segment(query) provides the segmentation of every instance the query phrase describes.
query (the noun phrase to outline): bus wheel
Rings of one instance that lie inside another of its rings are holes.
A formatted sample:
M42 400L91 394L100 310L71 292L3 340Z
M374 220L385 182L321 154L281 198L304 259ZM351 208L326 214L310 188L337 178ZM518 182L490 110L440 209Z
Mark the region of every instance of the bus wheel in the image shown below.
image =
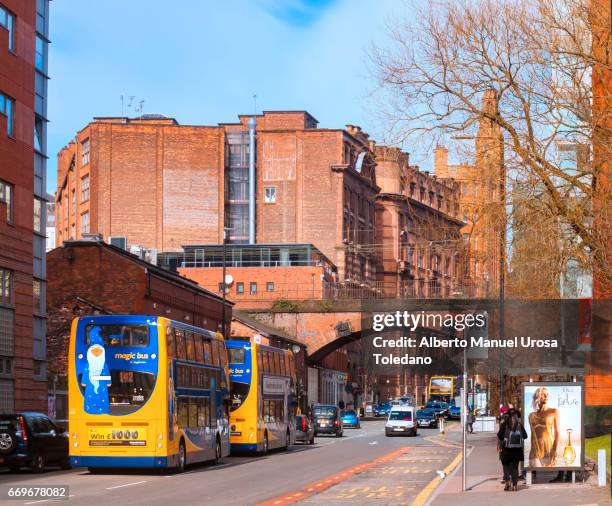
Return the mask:
M267 431L264 435L262 453L264 455L266 455L268 452L269 447L268 442L268 436Z
M215 459L213 463L218 464L222 456L222 449L220 440L217 436L216 440L215 449Z
M183 440L182 439L179 446L179 450L178 463L176 469L176 473L180 473L184 472L186 465L186 455L185 444Z

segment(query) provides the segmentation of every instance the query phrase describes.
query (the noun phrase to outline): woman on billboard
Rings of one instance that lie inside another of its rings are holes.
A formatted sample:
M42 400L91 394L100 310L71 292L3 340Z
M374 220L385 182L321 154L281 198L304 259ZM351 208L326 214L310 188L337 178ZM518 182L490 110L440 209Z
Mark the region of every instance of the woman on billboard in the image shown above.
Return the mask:
M533 412L529 414L529 424L531 428L531 446L529 456L529 466L534 468L543 467L555 467L556 463L557 449L559 442L559 413L558 409L548 407L549 390L543 386L535 390L532 401Z

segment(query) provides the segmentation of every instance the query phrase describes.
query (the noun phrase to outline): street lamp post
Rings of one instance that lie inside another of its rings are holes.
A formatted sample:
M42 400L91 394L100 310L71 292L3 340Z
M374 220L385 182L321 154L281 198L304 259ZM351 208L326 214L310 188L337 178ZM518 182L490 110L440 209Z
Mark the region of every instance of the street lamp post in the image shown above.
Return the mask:
M222 332L224 340L227 338L226 333L226 268L226 255L227 233L229 229L225 226L223 230L222 251L222 281L221 285L222 289Z

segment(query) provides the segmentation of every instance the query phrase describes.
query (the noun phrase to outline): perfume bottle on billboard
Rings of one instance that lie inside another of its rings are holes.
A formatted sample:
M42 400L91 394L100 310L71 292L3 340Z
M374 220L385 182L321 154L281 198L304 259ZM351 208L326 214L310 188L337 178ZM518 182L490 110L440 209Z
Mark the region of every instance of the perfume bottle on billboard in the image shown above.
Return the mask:
M567 442L563 454L563 458L566 465L569 466L573 464L576 458L576 453L574 448L571 442L571 435L572 429L567 429Z

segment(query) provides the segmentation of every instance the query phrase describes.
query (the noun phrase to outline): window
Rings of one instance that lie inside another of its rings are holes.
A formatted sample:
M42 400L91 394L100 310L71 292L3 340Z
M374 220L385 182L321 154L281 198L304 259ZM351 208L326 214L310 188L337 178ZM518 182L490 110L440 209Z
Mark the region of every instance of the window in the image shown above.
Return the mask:
M189 331L185 331L186 354L186 359L194 361L195 359L195 352L194 339L193 332Z
M36 40L35 51L36 49L35 58L35 68L43 73L45 70L45 58L46 42L40 35L36 35Z
M149 330L147 324L133 324L121 325L99 324L97 325L88 325L85 330L86 335L85 340L86 345L90 345L90 335L93 329L97 330L104 343L104 347L139 347L148 346L149 342Z
M14 51L14 33L15 19L12 13L5 9L4 7L0 6L0 26L4 27L8 32L8 47L10 51Z
M267 282L266 286L266 290L269 292L273 292L274 290L274 282Z
M12 283L13 279L12 275L12 271L6 269L0 268L0 305L12 305L12 292L13 288Z
M34 302L33 306L34 312L38 314L42 314L43 312L41 293L41 288L42 284L40 280L34 278L33 283L33 302Z
M89 214L90 213L86 212L81 215L81 233L84 234L89 233Z
M238 282L236 285L236 294L244 294L244 283L242 282Z
M7 118L7 133L9 137L13 137L14 125L14 101L15 100L0 92L0 113L5 115Z
M14 413L14 397L13 380L0 380L0 412L5 413Z
M35 197L33 201L33 228L34 232L39 234L43 234L43 219L42 214L43 204L41 199Z
M250 294L253 295L257 294L257 283L255 282L251 282L250 285Z
M14 354L14 312L10 309L0 307L0 354L9 356Z
M276 201L276 188L274 187L265 187L264 190L264 203L275 203Z
M34 132L34 147L36 151L43 153L44 151L44 133L43 119L39 115L35 115Z
M185 340L184 331L181 329L175 329L176 344L176 348L177 352L176 354L177 358L181 359L185 359Z
M71 229L71 239L76 239L76 225L74 224L72 224Z
M76 191L74 188L71 192L71 206L72 212L75 216L76 214Z
M81 153L82 165L86 165L89 163L90 153L90 143L89 139L85 139L81 144Z
M204 361L204 353L203 349L202 336L198 334L194 334L195 348L195 358L197 362L203 363Z
M12 223L13 216L12 213L12 199L13 189L12 185L0 180L0 202L6 203L7 209L7 213L6 218L8 223Z
M81 178L81 202L87 202L89 199L89 175L86 175Z
M5 376L11 376L12 374L13 367L13 363L12 359L5 357L0 357L0 375Z

